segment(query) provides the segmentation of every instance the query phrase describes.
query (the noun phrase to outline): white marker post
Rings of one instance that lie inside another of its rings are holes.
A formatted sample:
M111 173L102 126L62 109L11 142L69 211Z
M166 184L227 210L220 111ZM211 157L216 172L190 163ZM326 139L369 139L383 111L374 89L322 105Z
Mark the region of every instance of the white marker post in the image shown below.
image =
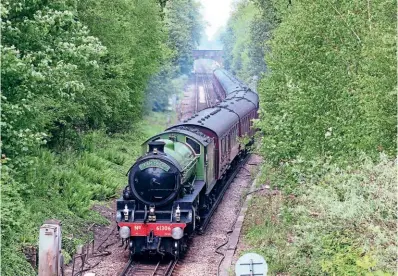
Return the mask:
M63 275L63 257L61 251L61 222L57 220L48 220L42 225L40 229L39 242L39 265L38 276L59 276Z

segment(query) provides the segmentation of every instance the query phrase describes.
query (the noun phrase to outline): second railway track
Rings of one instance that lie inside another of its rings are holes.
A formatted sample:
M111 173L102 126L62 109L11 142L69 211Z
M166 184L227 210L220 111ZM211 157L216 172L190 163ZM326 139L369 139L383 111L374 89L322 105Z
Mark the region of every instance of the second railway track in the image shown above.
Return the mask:
M212 71L207 68L202 64L198 64L198 69L195 74L195 113L196 113L203 109L214 106L217 102L217 96L213 90L212 79Z
M195 100L195 113L196 113L206 108L211 107L210 97L208 87L206 81L206 74L202 73L196 73L195 76L195 93L196 91Z

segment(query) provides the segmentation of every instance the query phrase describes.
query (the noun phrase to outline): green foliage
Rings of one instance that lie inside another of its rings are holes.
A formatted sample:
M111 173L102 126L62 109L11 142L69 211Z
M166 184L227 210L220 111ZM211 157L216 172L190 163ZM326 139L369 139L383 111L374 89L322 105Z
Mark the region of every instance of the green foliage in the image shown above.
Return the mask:
M172 49L174 57L173 62L174 65L178 66L179 73L188 74L192 69L193 64L192 51L199 45L202 31L203 29L203 25L199 11L199 3L193 0L174 0L167 2L165 10L165 22L167 30L169 34L168 45Z
M270 265L271 274L317 275L321 272L327 275L393 275L395 270L396 240L396 197L397 189L395 180L397 171L396 164L382 155L378 163L374 163L368 158L364 158L359 166L344 169L332 164L325 164L323 160L318 160L311 164L292 165L275 170L272 166L264 170L262 179L275 186L283 187L293 182L300 183L291 193L286 190L261 193L254 198L245 223L245 239L249 246L248 251L255 250L264 256ZM297 174L304 167L318 167L318 174L314 174L313 169L304 174Z
M102 98L95 95L95 80L101 78L102 72L99 61L106 51L97 38L90 36L87 28L75 19L75 14L73 7L59 2L47 6L43 1L21 4L17 2L8 2L2 3L2 84L2 134L4 146L3 151L12 158L18 159L21 154L29 153L47 138L54 144L65 143L65 139L73 138L75 132L74 128L86 128L86 124L93 126L101 122L102 115L106 113L105 105L101 105Z
M362 151L376 157L381 150L394 155L396 146L396 75L395 56L396 42L395 38L396 26L393 12L396 1L378 1L355 3L351 1L300 1L290 2L275 0L256 0L254 1L242 1L237 4L223 37L225 55L225 66L233 72L250 83L251 78L269 69L264 76L258 88L261 101L260 122L257 126L263 130L263 154L277 164L281 161L293 159L299 156L309 157L319 155L343 160L347 154L356 156ZM266 67L263 61L265 54Z
M245 80L248 84L252 84L252 77L258 78L262 73L266 71L266 66L264 60L264 56L266 48L265 42L271 38L271 31L274 27L274 23L264 19L265 15L270 13L269 3L264 9L255 1L240 1L236 6L234 11L228 22L226 30L220 37L224 45L224 64L226 68L241 78ZM254 87L256 82L255 80Z
M164 32L168 34L166 45L169 47L165 47L161 50L166 59L158 73L152 76L145 92L146 98L146 111L163 111L168 107L170 98L180 94L184 84L187 80L186 74L190 73L193 67L192 50L198 46L203 27L199 12L199 3L192 0L178 0L174 1L168 1L165 6L164 13Z
M2 275L14 275L15 271L21 271L21 275L34 275L34 272L27 263L21 251L24 246L37 244L38 227L47 219L54 218L63 220L63 247L68 255L72 255L77 243L81 243L86 234L84 230L87 226L87 219L92 223L104 223L104 220L90 210L93 202L110 198L116 195L126 183L125 174L131 165L140 154L140 142L150 135L141 125L136 125L134 133L119 134L109 138L102 132L92 132L83 138L87 151L79 152L70 150L57 155L46 149L40 149L34 161L28 168L19 169L18 173L3 163L1 178L2 202L1 208L2 218L1 236L2 240Z
M328 236L325 236L322 241L322 247L325 250L321 261L321 269L328 274L333 275L367 275L365 274L373 275L372 269L376 266L377 262L372 255L364 254L361 250L350 244L350 238L334 233ZM382 273L385 275L390 275L379 270L375 273Z
M259 136L260 152L264 157L262 183L269 183L275 190L265 192L253 200L246 224L246 240L250 246L249 251L254 250L264 255L270 265L272 274L311 275L391 275L395 272L396 242L396 162L389 161L396 156L396 101L396 1L309 1L255 0L251 2L244 1L239 4L228 25L224 40L227 57L226 64L233 72L247 79L265 68L250 62L265 56L266 70L258 87L260 99L260 119L256 124L261 130ZM248 12L254 6L258 12ZM247 33L239 32L243 28Z
M99 38L108 49L108 55L103 58L105 74L104 78L100 83L100 92L111 95L111 100L106 102L109 106L107 122L108 127L112 132L126 129L135 121L141 117L145 95L146 88L151 77L160 70L161 66L169 60L171 51L167 46L167 32L164 32L164 27L160 15L160 9L158 1L131 1L87 1L79 2L78 13L81 20L89 27L92 34Z
M3 152L10 158L12 163L20 166L26 164L18 159L30 154L42 144L46 143L60 150L70 147L78 147L81 141L81 134L89 130L105 127L112 132L126 130L141 117L147 84L151 77L161 69L162 64L170 60L172 51L166 45L168 36L161 18L158 1L102 2L95 1L75 2L61 1L48 3L44 1L21 3L15 1L2 3L2 84L2 130Z
M147 111L153 110L154 111L160 111L162 112L169 108L169 99L176 98L184 91L184 87L188 80L188 77L185 75L181 75L177 77L171 66L164 66L161 72L155 75L150 81L147 88L146 93L146 101Z
M37 245L37 229L46 219L55 218L63 221L63 245L66 256L71 256L77 243L83 242L88 219L92 223L104 223L103 219L90 209L94 201L112 199L126 182L125 174L140 152L139 142L149 135L147 130L140 124L148 83L156 73L170 71L166 79L170 87L157 93L165 98L183 85L181 79L169 80L176 77L172 58L175 50L161 12L167 1L160 0L142 1L39 1L6 1L1 3L1 81L2 172L1 177L2 203L1 252L2 262L1 275L35 275L21 251L27 245ZM185 31L189 31L192 39L175 58L194 45L198 39L199 30L197 9L196 5L190 9L180 11L182 15ZM171 28L178 29L178 21ZM155 129L162 124L157 123Z
M248 1L243 1L238 3L234 12L228 22L227 31L220 37L224 44L225 57L225 67L243 79L247 79L252 71L248 70L250 61L249 56L249 49L248 45L250 40L250 27L254 17L259 13L252 3Z
M349 1L326 1L322 2L296 1L281 15L282 21L273 33L273 37L268 46L273 50L266 55L267 65L271 72L263 79L259 88L261 99L261 121L259 126L264 132L263 153L277 163L281 160L287 160L300 156L332 156L336 158L343 158L348 155L358 155L362 150L376 157L378 151L385 151L391 154L395 152L396 144L396 110L395 53L395 19L393 13L394 2L377 1L368 6L366 2L356 3Z

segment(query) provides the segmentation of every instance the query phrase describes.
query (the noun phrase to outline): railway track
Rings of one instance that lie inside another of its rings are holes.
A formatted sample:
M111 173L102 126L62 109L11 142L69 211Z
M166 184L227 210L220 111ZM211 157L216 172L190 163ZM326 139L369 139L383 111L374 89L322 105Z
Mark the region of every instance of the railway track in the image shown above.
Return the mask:
M195 113L198 112L203 109L214 106L215 105L215 101L213 101L212 95L213 91L211 82L210 74L202 73L197 73L195 79L195 93L196 91L195 100Z
M203 76L202 74L202 81L205 93L205 98L207 107L209 107L213 106L213 104L211 100L210 93L210 89L209 84L208 82L209 78L208 74L204 74Z
M196 91L195 100L195 113L196 113L208 107L207 96L206 97L207 92L203 84L202 73L196 73L195 76L195 93Z
M160 260L156 262L143 261L141 262L131 259L122 272L119 276L171 276L176 265L179 260Z
M196 113L203 109L214 106L216 102L213 98L215 97L212 85L212 75L204 65L199 64L197 70L195 74L195 113Z

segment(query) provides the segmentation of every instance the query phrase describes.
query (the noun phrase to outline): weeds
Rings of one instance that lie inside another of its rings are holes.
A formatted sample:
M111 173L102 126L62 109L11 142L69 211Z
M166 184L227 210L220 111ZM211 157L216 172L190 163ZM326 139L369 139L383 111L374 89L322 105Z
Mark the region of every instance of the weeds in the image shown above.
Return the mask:
M258 193L253 200L244 226L245 240L250 247L250 251L255 251L263 255L269 264L271 274L310 275L393 275L396 267L396 203L396 164L382 155L377 164L364 157L361 165L342 169L337 166L320 162L311 162L307 168L303 169L305 162L296 162L296 164L282 165L279 170L264 166L265 170L262 179L271 179L271 183L278 191ZM290 185L294 186L294 193Z
M35 272L27 262L22 252L23 246L37 246L39 227L46 219L57 219L62 221L63 227L63 252L67 261L73 254L77 244L83 243L87 234L87 227L93 223L102 224L108 223L105 219L91 209L92 205L97 202L115 197L127 183L126 172L141 153L140 144L155 131L166 128L161 116L157 114L148 121L138 125L130 133L108 135L100 131L92 132L82 137L79 150L67 150L57 154L42 148L37 149L36 157L31 157L29 162L24 169L17 172L3 162L1 178L2 200L1 208L2 220L1 235L2 241L1 252L2 260L1 275L15 275L16 270L21 275L35 275Z

